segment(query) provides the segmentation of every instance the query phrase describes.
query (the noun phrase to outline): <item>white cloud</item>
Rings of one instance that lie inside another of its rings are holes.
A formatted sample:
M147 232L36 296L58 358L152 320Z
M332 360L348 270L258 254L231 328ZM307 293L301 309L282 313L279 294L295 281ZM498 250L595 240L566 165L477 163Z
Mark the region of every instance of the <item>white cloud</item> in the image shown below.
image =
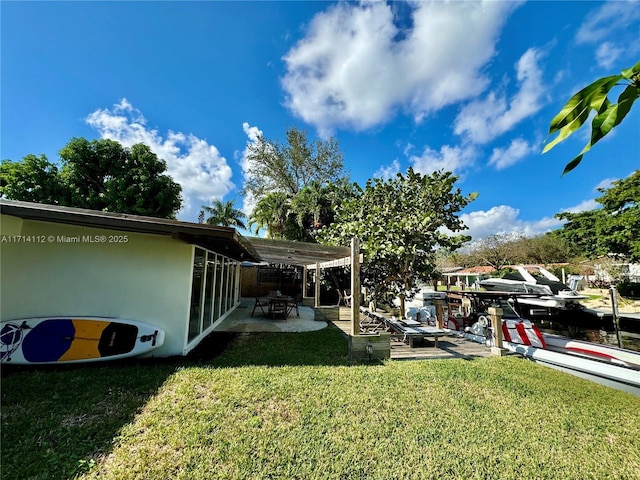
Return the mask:
M240 163L243 170L243 176L245 180L250 176L249 171L249 165L250 161L248 158L250 145L256 143L259 137L263 136L262 130L255 126L250 126L248 122L243 122L242 126L244 131L248 138L245 148L241 154ZM246 194L243 198L243 205L241 210L249 217L253 211L257 200L250 194Z
M542 98L545 92L542 76L542 72L538 65L542 54L536 48L531 48L522 55L516 65L517 79L520 84L519 91L508 100L503 92L491 91L484 100L475 100L463 107L455 120L454 132L459 135L463 135L465 139L478 144L484 144L489 142L515 127L517 123L534 114L542 107Z
M504 205L500 205L492 208L486 211L478 211L467 213L460 215L460 219L469 229L462 232L467 235L471 235L474 240L476 240L498 234L521 234L528 237L537 235L552 230L561 226L562 222L554 218L550 218L546 217L537 221L525 221L518 218L520 211L510 206Z
M426 146L421 156L412 155L408 158L412 164L415 171L424 174L429 174L439 170L450 171L459 174L473 165L475 160L476 154L475 150L471 147L452 147L448 145L443 145L439 152Z
M93 112L86 118L86 122L98 131L101 137L115 140L127 147L140 143L147 144L157 156L167 162L167 173L182 186L183 207L179 214L180 218L194 221L201 204L208 204L212 198L221 198L233 188L231 180L232 171L225 158L221 156L216 147L193 135L170 131L163 137L157 130L149 128L145 119L141 112L131 105L125 98L110 109L99 109Z
M561 208L561 212L575 213L579 213L591 210L597 209L599 205L594 199L590 199L581 202L577 205L562 209Z
M599 189L607 189L611 187L613 182L617 180L619 180L615 178L605 178L594 187L594 190L599 191Z
M401 32L395 24L392 6L383 2L340 3L315 16L311 22L305 36L285 56L286 72L281 82L286 93L286 104L297 116L317 127L321 134L326 134L338 127L362 130L385 122L399 110L403 110L419 121L426 115L447 105L478 96L490 81L481 71L495 54L495 45L502 26L518 2L452 2L426 1L412 3L412 27Z
M517 138L512 141L507 148L495 148L493 151L488 164L494 166L497 170L501 170L510 166L516 163L531 153L536 149L522 138Z
M392 163L386 166L382 166L373 174L373 178L377 178L388 179L394 178L400 171L400 164L398 160L394 159Z
M627 27L640 19L640 2L636 1L609 1L599 8L588 14L578 31L576 35L576 40L577 44L595 43L600 41L611 35L614 31L623 29ZM637 29L635 34L637 37Z
M610 42L605 42L598 47L596 51L596 60L599 66L604 68L609 69L614 65L616 61L624 52L624 48L617 47Z

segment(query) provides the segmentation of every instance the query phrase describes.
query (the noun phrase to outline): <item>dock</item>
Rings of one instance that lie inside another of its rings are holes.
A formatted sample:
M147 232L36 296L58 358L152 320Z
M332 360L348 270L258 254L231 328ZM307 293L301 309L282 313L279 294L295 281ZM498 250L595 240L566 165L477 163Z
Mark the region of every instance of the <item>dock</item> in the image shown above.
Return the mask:
M407 344L399 340L391 339L391 345L390 358L394 360L412 360L445 359L458 358L468 360L476 358L488 357L492 355L490 348L472 341L457 337L453 336L441 337L436 348L433 341L426 340L421 344L412 348ZM345 307L340 307L340 319L331 322L343 332L346 337L351 335L350 309Z

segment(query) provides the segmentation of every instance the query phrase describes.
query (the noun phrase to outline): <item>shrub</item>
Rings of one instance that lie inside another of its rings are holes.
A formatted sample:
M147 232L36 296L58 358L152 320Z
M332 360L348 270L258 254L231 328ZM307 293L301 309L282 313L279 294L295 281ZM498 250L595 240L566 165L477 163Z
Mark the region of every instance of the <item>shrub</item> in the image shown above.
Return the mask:
M640 283L627 281L624 281L617 284L616 287L620 295L624 297L629 297L640 298Z

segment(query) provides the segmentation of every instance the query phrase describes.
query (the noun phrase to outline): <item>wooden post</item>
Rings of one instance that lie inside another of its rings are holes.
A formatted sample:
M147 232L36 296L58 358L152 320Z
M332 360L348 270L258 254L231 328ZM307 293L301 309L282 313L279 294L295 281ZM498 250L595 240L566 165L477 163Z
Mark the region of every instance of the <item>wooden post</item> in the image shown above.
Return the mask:
M360 243L358 238L354 237L351 241L351 318L352 336L359 335L360 331L360 299L361 295L360 284L360 264L359 260L360 256Z
M308 275L308 271L307 266L303 266L302 285L302 299L306 298L308 296L307 287Z
M443 304L442 300L436 299L434 301L436 312L436 328L443 328L443 318L444 314L443 313L444 309L443 308Z
M614 329L617 337L618 347L623 348L622 338L620 333L619 324L619 314L616 287L611 285L610 290L610 295L612 310Z
M505 354L505 350L503 347L502 324L503 309L498 307L489 307L488 312L491 318L492 327L493 331L493 337L494 342L491 348L491 352L495 355L502 356Z
M317 309L320 305L320 276L321 272L320 265L319 263L316 263L315 284L315 300L314 304Z

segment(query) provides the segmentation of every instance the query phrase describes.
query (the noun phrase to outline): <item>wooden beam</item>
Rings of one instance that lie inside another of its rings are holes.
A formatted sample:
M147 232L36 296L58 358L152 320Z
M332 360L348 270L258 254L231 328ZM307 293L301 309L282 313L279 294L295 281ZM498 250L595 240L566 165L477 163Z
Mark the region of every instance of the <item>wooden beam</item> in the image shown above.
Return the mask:
M305 265L305 267L303 267L302 290L302 297L303 299L307 297L307 291L308 273L308 269Z
M317 265L316 263L315 284L315 300L314 304L317 309L320 305L320 279L321 271L319 263Z
M339 259L322 262L320 264L320 268L323 269L328 268L343 267L351 265L352 261L352 257L351 256L345 257ZM364 262L364 258L363 254L358 254L358 261L360 264ZM315 268L317 264L308 265L308 268Z
M351 317L352 335L355 336L360 334L360 290L360 240L355 236L351 241L351 256L350 260L351 266Z

